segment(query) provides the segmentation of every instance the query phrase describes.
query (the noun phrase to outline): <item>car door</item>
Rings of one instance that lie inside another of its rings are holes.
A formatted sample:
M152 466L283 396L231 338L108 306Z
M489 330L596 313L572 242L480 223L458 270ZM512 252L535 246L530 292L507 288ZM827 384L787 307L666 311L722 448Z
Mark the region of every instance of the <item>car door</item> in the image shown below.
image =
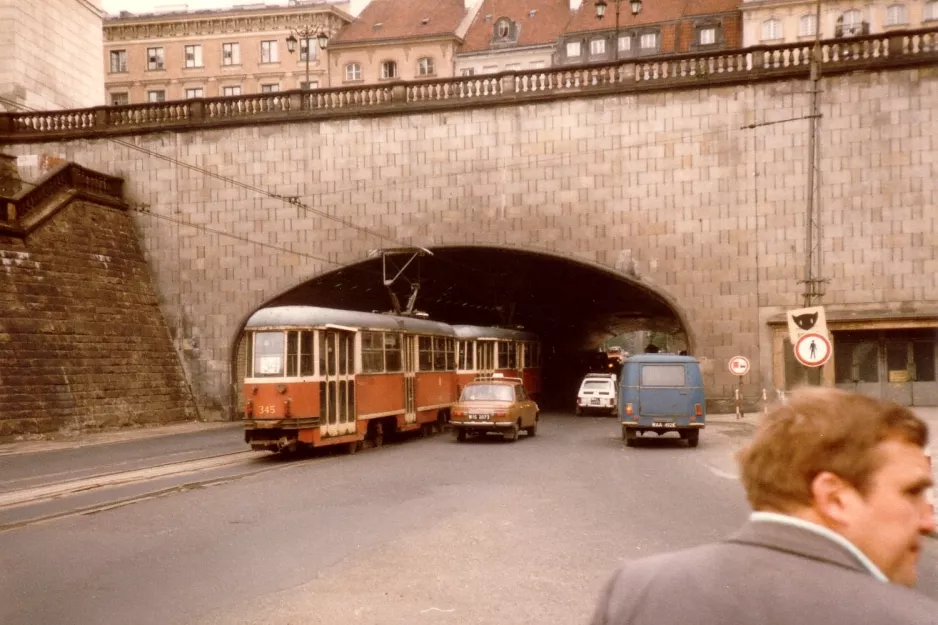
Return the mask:
M521 414L522 427L529 427L534 424L535 418L533 405L522 384L515 385L515 398Z

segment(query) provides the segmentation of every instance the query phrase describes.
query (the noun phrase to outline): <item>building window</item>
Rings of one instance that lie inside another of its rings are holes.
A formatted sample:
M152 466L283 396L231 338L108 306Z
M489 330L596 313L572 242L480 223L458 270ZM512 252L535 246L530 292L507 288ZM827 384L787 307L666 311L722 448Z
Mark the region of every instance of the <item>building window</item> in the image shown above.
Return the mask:
M817 22L816 15L812 14L804 15L800 18L799 23L798 35L801 37L815 36L817 33Z
M187 88L185 91L186 97L187 99L202 98L203 96L203 88Z
M362 80L362 70L360 64L356 63L349 63L345 68L345 81L358 81Z
M924 20L938 20L938 0L931 0L925 4L924 15Z
M242 95L242 86L225 86L222 90L222 95L226 97L234 96L238 96Z
M235 42L236 43L222 43L222 66L236 66L241 65L240 48L240 44Z
M859 10L853 9L855 10L849 10L843 13L841 20L844 34L859 34L862 22L862 16Z
M121 92L119 93L110 93L111 106L120 106L129 104L129 94L126 92Z
M906 6L897 4L887 7L885 25L889 26L903 25L908 23L907 17Z
M308 38L306 39L301 39L299 43L300 47L300 51L299 60L305 62L307 59L307 55L309 55L309 61L316 61L318 57L319 46L317 38Z
M128 71L127 64L127 50L115 50L110 52L110 73L123 73Z
M302 80L300 83L300 89L304 90L317 89L319 88L319 81L311 81L307 82Z
M605 39L599 38L595 38L590 41L590 55L601 55L605 54L606 48L606 43Z
M768 41L779 40L783 38L782 29L782 24L780 20L773 18L762 23L762 41Z
M506 39L510 37L511 31L511 24L509 20L505 18L501 18L503 19L499 19L495 26L495 34L496 38L501 39Z
M520 63L509 63L511 64L506 64L505 69L505 71L518 71L522 68Z
M395 61L384 61L381 65L381 79L392 79L398 77L397 64Z
M152 47L147 49L147 69L151 71L164 70L164 48L160 47Z
M566 54L567 58L576 58L580 57L581 53L580 42L578 41L572 41L566 43Z
M261 87L261 93L275 93L280 91L279 84L262 84Z
M185 59L185 68L199 68L203 67L203 62L202 45L199 44L195 45L186 45L184 49Z
M147 101L151 103L157 103L165 101L165 90L152 90L147 92Z
M423 76L431 76L435 74L435 70L433 58L425 57L418 60L418 75Z
M273 40L261 42L261 63L275 63L279 62L277 41Z
M626 51L626 52L631 50L632 39L630 35L620 35L618 39L618 50L621 52Z
M640 43L642 50L656 50L658 47L658 33L646 33L641 36Z
M529 65L531 69L541 69L545 67L545 62L542 60L534 60L536 61L531 61Z
M499 69L499 66L495 65L490 65L488 66L484 66L482 69L482 74L491 74L498 73Z
M474 68L466 68L461 70L460 74L462 75L460 76L472 76L476 73L475 72Z

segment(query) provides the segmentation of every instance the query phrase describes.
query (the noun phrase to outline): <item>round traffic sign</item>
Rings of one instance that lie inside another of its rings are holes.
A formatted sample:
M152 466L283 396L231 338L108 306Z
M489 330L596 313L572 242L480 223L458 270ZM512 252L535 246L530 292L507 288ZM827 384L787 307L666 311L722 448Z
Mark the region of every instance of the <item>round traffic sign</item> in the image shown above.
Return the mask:
M818 333L806 333L798 339L794 347L794 354L797 360L807 367L816 367L824 365L830 357L832 352L832 347L828 338Z
M728 364L729 371L735 375L740 376L746 375L750 369L750 363L748 359L743 356L736 356L731 358Z

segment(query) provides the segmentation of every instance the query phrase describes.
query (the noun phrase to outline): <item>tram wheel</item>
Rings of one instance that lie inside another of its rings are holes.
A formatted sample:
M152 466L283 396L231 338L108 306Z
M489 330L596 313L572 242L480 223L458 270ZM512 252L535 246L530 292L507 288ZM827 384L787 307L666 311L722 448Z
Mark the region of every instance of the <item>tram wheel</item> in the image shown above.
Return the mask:
M381 447L384 443L383 423L374 423L372 428L372 432L371 439L374 447Z

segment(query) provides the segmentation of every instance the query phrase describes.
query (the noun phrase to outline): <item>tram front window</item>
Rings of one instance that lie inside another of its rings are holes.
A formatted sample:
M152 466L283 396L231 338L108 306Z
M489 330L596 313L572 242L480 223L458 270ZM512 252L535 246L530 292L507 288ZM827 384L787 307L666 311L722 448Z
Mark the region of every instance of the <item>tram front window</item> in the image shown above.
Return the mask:
M255 376L260 377L268 376L272 377L284 375L284 340L285 336L283 332L257 332L255 336L254 357L254 368Z

